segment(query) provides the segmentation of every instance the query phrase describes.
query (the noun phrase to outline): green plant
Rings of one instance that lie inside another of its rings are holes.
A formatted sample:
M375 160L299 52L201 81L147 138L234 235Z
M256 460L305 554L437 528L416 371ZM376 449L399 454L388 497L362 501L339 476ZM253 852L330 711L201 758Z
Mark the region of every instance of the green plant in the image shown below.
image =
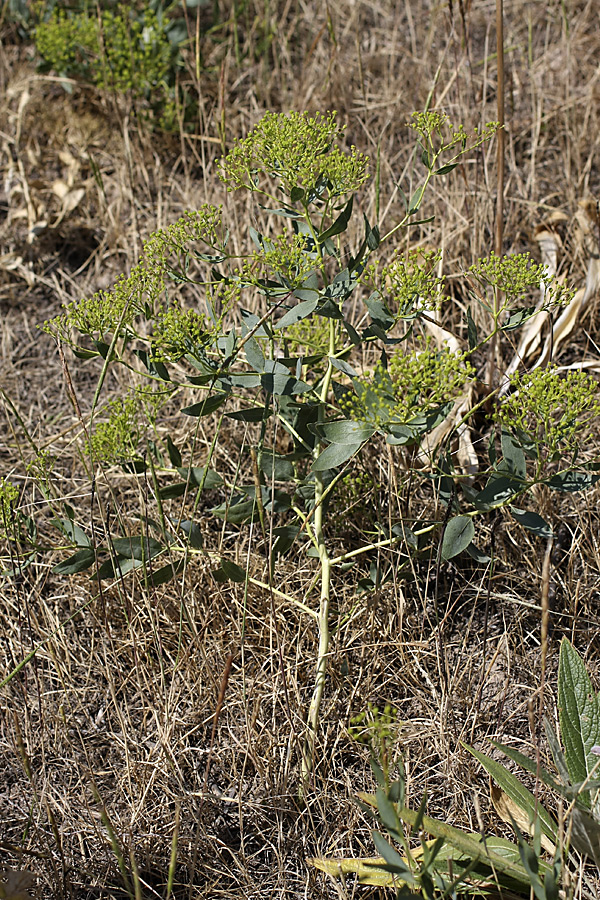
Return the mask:
M33 32L36 48L43 60L42 70L52 69L61 76L78 79L95 85L97 89L130 96L135 101L146 101L153 113L165 127L173 125L176 119L175 84L177 68L181 65L179 50L182 41L187 38L169 17L171 7L163 8L161 4L154 3L138 12L135 5L123 4L113 9L94 10L86 6L81 10L58 6L40 11L42 18Z
M494 746L552 790L568 804L564 817L568 825L564 832L574 848L591 859L600 868L600 761L600 697L594 690L583 660L565 637L561 642L558 678L559 732L557 736L549 720L544 720L545 732L558 777L550 772L537 760L533 760L512 748L493 741ZM509 799L515 817L522 812L524 828L538 821L542 832L550 842L558 844L561 836L558 823L543 805L505 766L468 746L470 751L497 783Z
M221 177L229 189L256 193L272 223L268 234L249 227L252 245L244 257L232 257L222 210L208 204L147 239L140 263L110 289L72 304L43 327L81 360L98 358L102 365L85 430L91 469L119 459L111 441L128 434L122 461L127 472L149 472L157 502L157 517L144 517L138 534L107 535L103 544L92 543L67 509L56 511L57 528L75 544L75 553L54 569L63 575L95 568L96 579L117 577L139 569L150 584L174 578L194 553L214 560L216 579L260 584L313 617L318 631L314 682L302 752L302 792L311 777L329 651L332 571L369 561L384 548L395 548L405 555L431 552L432 541L440 542L441 558L449 559L466 550L478 561L487 559L474 543L476 520L493 509L506 507L516 521L536 534L548 534L550 527L538 514L513 505L539 483L562 491L582 490L600 478L575 439L575 428L598 409L594 382L582 375L576 392L559 392L563 375L551 369L540 374L538 389L560 397L562 406L544 413L543 426L536 426L542 406L513 381L521 402L512 412L510 391L504 398L481 382L482 361L493 337L515 330L536 312L526 302L531 286L547 283L545 311L568 296L525 256L479 261L472 269L472 299L487 311L488 331L480 338L470 311L466 312L467 348L435 348L426 333L443 298L443 280L432 271L439 258L426 252L384 253L393 236L417 221L428 182L456 168L464 154L493 137L494 125L469 136L435 111L413 117L423 177L405 203L405 214L385 234L363 214L354 227L354 197L368 178L369 161L353 147L345 149L335 114L266 114L246 139L237 142L221 163ZM416 522L380 521L360 545L335 555L327 538L328 504L365 447L383 440L399 450L407 478L419 453L429 457L414 472L447 509ZM180 410L195 425L184 453L169 434L162 445L126 424L130 401L118 400L108 425L95 422L108 369L116 364L153 383L166 399L194 392L199 399ZM203 491L222 490L221 501L210 512L236 528L257 521L269 547L265 582L250 576L230 554L205 548L197 519ZM305 603L275 586L279 560L297 550L319 561ZM488 439L488 452L468 479L451 452L452 437L460 435L476 415ZM227 421L244 422L255 446L241 446L234 477L223 478L214 468L215 450ZM218 412L211 445L200 467L195 462L199 419ZM359 350L377 361L371 374L360 374L351 363ZM364 301L364 315L352 317L347 301L356 292ZM278 450L276 435L288 434L289 450ZM443 441L434 441L436 427L449 425ZM502 290L502 303L491 303L487 292ZM483 398L464 407L467 389ZM378 570L371 582L375 589L381 581Z
M449 897L529 897L532 890L537 900L557 900L561 869L561 858L558 852L550 866L542 860L539 828L531 847L517 828L518 843L488 835L470 834L426 815L426 794L416 811L406 805L404 768L401 755L397 752L399 725L396 711L388 703L383 710L369 703L368 709L350 721L349 736L370 746L370 764L378 784L375 795L359 793L359 802L364 811L375 818L388 836L374 829L372 835L379 858L313 859L312 864L336 879L351 874L357 875L359 883L395 889L397 900L419 897L428 900Z

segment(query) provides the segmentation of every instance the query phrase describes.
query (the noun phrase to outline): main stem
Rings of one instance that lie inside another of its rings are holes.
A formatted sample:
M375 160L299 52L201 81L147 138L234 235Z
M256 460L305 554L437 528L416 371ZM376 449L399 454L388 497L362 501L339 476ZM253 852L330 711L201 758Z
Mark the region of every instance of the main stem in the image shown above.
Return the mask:
M321 588L319 612L317 621L319 637L315 682L307 719L307 726L302 755L300 797L305 795L314 767L315 744L319 725L320 710L327 672L329 644L329 618L331 563L323 533L323 500L325 489L322 472L316 471L315 476L315 511L313 525L319 556ZM318 423L324 422L326 405L332 377L333 367L329 360L321 391L318 415ZM333 358L335 351L335 321L329 320L329 356ZM314 451L314 459L318 457L322 446L317 441Z

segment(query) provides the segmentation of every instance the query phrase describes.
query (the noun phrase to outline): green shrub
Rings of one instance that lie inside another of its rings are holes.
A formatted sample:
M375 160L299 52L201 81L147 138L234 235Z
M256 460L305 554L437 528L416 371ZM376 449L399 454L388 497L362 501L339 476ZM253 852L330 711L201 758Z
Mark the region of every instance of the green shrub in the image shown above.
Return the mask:
M43 61L42 69L55 71L58 75L83 81L93 85L99 90L130 96L133 100L146 102L163 124L168 125L175 113L173 91L177 67L180 63L179 44L169 32L170 21L162 9L147 8L138 13L134 5L122 4L113 9L105 9L97 14L94 9L86 7L83 11L55 7L47 19L39 23L33 33L36 48Z

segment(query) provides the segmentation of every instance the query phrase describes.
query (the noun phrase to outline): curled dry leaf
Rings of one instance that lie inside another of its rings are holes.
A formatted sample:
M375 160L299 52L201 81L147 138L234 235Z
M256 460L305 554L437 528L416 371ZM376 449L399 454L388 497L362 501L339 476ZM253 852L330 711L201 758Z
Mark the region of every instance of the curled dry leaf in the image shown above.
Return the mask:
M593 297L600 287L600 262L597 256L592 256L589 261L585 288L578 290L570 303L564 310L553 326L552 335L547 337L541 356L536 362L535 367L546 366L560 346L574 329L581 313L589 301Z
M600 290L600 272L599 247L597 238L598 226L596 204L591 201L581 201L576 216L579 239L589 257L585 288L579 289L571 301L553 324L551 333L547 335L542 350L533 367L543 367L548 365L576 326L582 312L589 301ZM541 331L547 319L541 316L534 316L524 331L517 351L505 373L505 382L500 392L500 396L506 393L509 387L509 377L538 351L541 343ZM545 226L540 226L536 233L536 238L540 246L542 261L550 273L554 275L557 270L557 257L559 245L559 238L553 231ZM539 309L544 301L544 287L537 305Z
M509 796L493 783L490 778L490 794L493 805L499 817L508 824L516 824L523 834L533 836L534 830L529 818L524 812ZM555 852L555 846L543 832L541 835L541 845L550 855L554 856Z

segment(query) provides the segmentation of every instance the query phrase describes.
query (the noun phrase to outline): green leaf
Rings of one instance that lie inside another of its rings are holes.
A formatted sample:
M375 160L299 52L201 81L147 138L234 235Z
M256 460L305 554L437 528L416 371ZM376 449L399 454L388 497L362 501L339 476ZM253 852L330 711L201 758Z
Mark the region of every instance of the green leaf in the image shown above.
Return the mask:
M216 395L207 397L204 401L197 403L185 408L181 409L181 412L186 415L196 417L200 417L208 415L212 413L224 403L227 397L227 394L218 394Z
M223 519L232 524L241 524L250 519L255 519L258 514L256 500L250 499L229 505L223 504L210 510L211 513L219 518Z
M449 163L442 166L434 171L434 175L444 175L454 170L459 163Z
M545 482L549 487L562 492L575 492L586 489L594 484L600 479L600 475L587 472L567 470L556 474L551 478Z
M71 541L79 547L84 548L89 548L91 544L90 540L83 530L70 518L65 519L61 518L53 518L50 523L55 527Z
M92 566L96 560L96 555L93 549L89 548L85 548L78 551L66 560L54 566L52 572L56 574L75 574L84 571Z
M375 428L365 423L351 421L349 420L339 420L322 424L309 425L309 429L316 434L322 439L328 442L342 444L354 444L368 440L375 432Z
M500 330L505 331L510 331L520 327L523 323L527 321L537 312L536 307L530 307L524 308L518 310L509 317L506 323L502 326Z
M365 229L365 242L368 249L372 251L376 250L379 246L381 238L379 226L375 224L372 228L365 214L363 214Z
M413 194L409 202L408 209L408 215L414 215L419 209L424 195L425 185L421 185Z
M579 808L575 807L572 812L571 821L572 825L571 830L571 840L576 849L581 853L593 859L597 867L600 869L600 824L596 820Z
M353 195L352 195L340 214L329 228L319 235L319 243L323 243L328 239L339 234L343 233L346 229L351 216L353 204Z
M539 860L534 850L526 841L522 833L517 826L517 836L521 859L524 867L529 876L531 886L534 894L537 900L546 900L543 893L543 889L539 877Z
M353 443L333 443L324 449L312 465L311 472L322 472L339 466L351 458L362 448L363 441Z
M467 326L467 333L468 339L469 349L473 350L477 346L478 342L478 335L477 328L474 321L472 317L470 308L467 308L466 312Z
M348 363L344 360L331 357L328 357L329 361L334 368L342 372L352 378L358 377L358 374L354 368Z
M449 560L463 551L469 546L475 534L475 530L472 518L467 516L456 516L449 521L445 529L442 542L441 553L442 560Z
M226 559L222 559L219 569L213 572L213 577L219 582L231 581L235 583L243 583L246 579L246 573L238 564Z
M551 773L543 767L538 765L537 761L533 760L511 747L496 741L491 741L492 745L527 771L528 771L546 785L563 796L567 796L567 792L562 784L561 785Z
M269 481L273 480L277 481L286 482L291 481L294 477L294 470L293 461L269 451L263 451L260 461L260 467Z
M481 551L474 543L470 543L466 549L466 551L471 558L479 565L488 565L491 561L491 557Z
M553 534L551 526L537 513L523 510L510 505L510 511L514 519L527 530L542 538L550 538Z
M260 376L260 381L263 388L267 393L279 396L283 395L288 396L304 393L311 390L310 386L304 382L291 377L288 371L285 375L282 373L273 373L267 372Z
M563 638L560 649L558 681L558 701L561 736L565 749L565 758L572 784L579 783L585 780L600 761L600 757L591 752L593 747L600 743L600 706L598 698L593 688L583 660L568 640Z
M118 556L115 560L111 559L106 560L98 569L95 574L95 577L102 580L104 579L117 577L119 574L123 576L134 569L139 567L143 564L138 560L131 558L126 559Z
M422 829L436 838L441 837L459 853L471 860L477 860L478 872L480 867L489 873L490 869L495 873L494 879L499 876L505 877L518 884L528 886L529 882L527 874L520 863L517 846L502 838L487 837L483 841L481 835L470 834L438 820L423 815L422 820ZM397 808L399 818L414 827L418 814L413 810L403 807ZM376 798L371 795L359 793L360 800L371 806L377 806Z
M165 500L178 498L184 495L188 486L188 482L179 482L177 483L159 488L158 494L160 498Z
M167 442L167 449L169 457L171 464L177 468L182 466L182 459L181 454L169 435L167 435L166 444Z
M298 220L303 218L303 213L286 207L276 209L267 207L259 203L259 207L264 210L273 214L292 219ZM292 190L299 190L297 187Z
M145 560L155 557L165 549L162 544L150 537L138 535L124 538L117 538L113 539L112 544L115 551L118 555L127 559Z
M300 530L299 525L288 525L276 527L272 530L276 538L273 547L273 553L276 555L283 555L291 548Z
M372 835L376 848L385 861L386 865L380 867L396 875L405 883L409 885L416 885L417 882L402 856L389 843L382 835L377 832L373 831Z
M265 356L257 340L253 337L247 339L244 349L247 360L252 369L258 373L263 373L265 366Z
M399 821L396 809L394 805L389 799L385 790L380 786L376 791L376 797L378 813L381 821L389 835L395 840L402 841L402 836L399 829Z
M314 294L314 297L305 300L289 310L273 325L275 329L282 329L294 324L310 315L315 310L319 303L319 296L317 292L311 291L306 291L302 293Z
M513 802L525 813L532 825L538 816L542 831L550 840L557 843L558 825L539 800L523 785L519 779L505 768L502 764L475 750L466 744L462 745L477 759L488 773Z
M86 360L100 356L100 353L93 351L77 346L72 346L72 351L75 356L80 359Z
M155 586L161 585L169 582L183 570L184 560L180 560L175 564L170 563L152 572L148 578L149 583Z
M555 731L553 725L545 715L543 721L546 738L551 751L553 760L560 777L565 785L569 783L569 775L564 754L561 748L559 738Z
M180 522L180 527L188 537L190 546L195 549L203 549L203 538L202 533L198 525L192 521L185 520Z
M225 413L225 416L234 420L249 422L262 422L268 407L260 406L258 407L252 407L232 412Z
M502 429L501 442L503 457L502 463L498 466L498 470L509 473L519 479L524 480L526 477L526 459L523 450L516 437L505 429Z
M327 299L317 307L315 311L315 314L320 316L330 318L339 321L343 321L343 314L340 308L339 303L332 299Z
M333 280L325 289L322 293L325 298L334 299L346 299L355 288L358 280L356 273L351 273L347 267L335 276Z
M476 508L480 510L488 510L505 504L523 490L523 485L510 476L496 475L491 477L485 488L476 495L473 501Z
M184 467L178 469L179 474L188 481L191 487L202 487L208 490L214 489L219 487L223 484L223 480L219 474L211 469L206 470L206 466L202 467L192 467L188 468Z
M375 291L365 300L365 304L374 323L382 328L386 333L395 323L395 319L379 292Z

